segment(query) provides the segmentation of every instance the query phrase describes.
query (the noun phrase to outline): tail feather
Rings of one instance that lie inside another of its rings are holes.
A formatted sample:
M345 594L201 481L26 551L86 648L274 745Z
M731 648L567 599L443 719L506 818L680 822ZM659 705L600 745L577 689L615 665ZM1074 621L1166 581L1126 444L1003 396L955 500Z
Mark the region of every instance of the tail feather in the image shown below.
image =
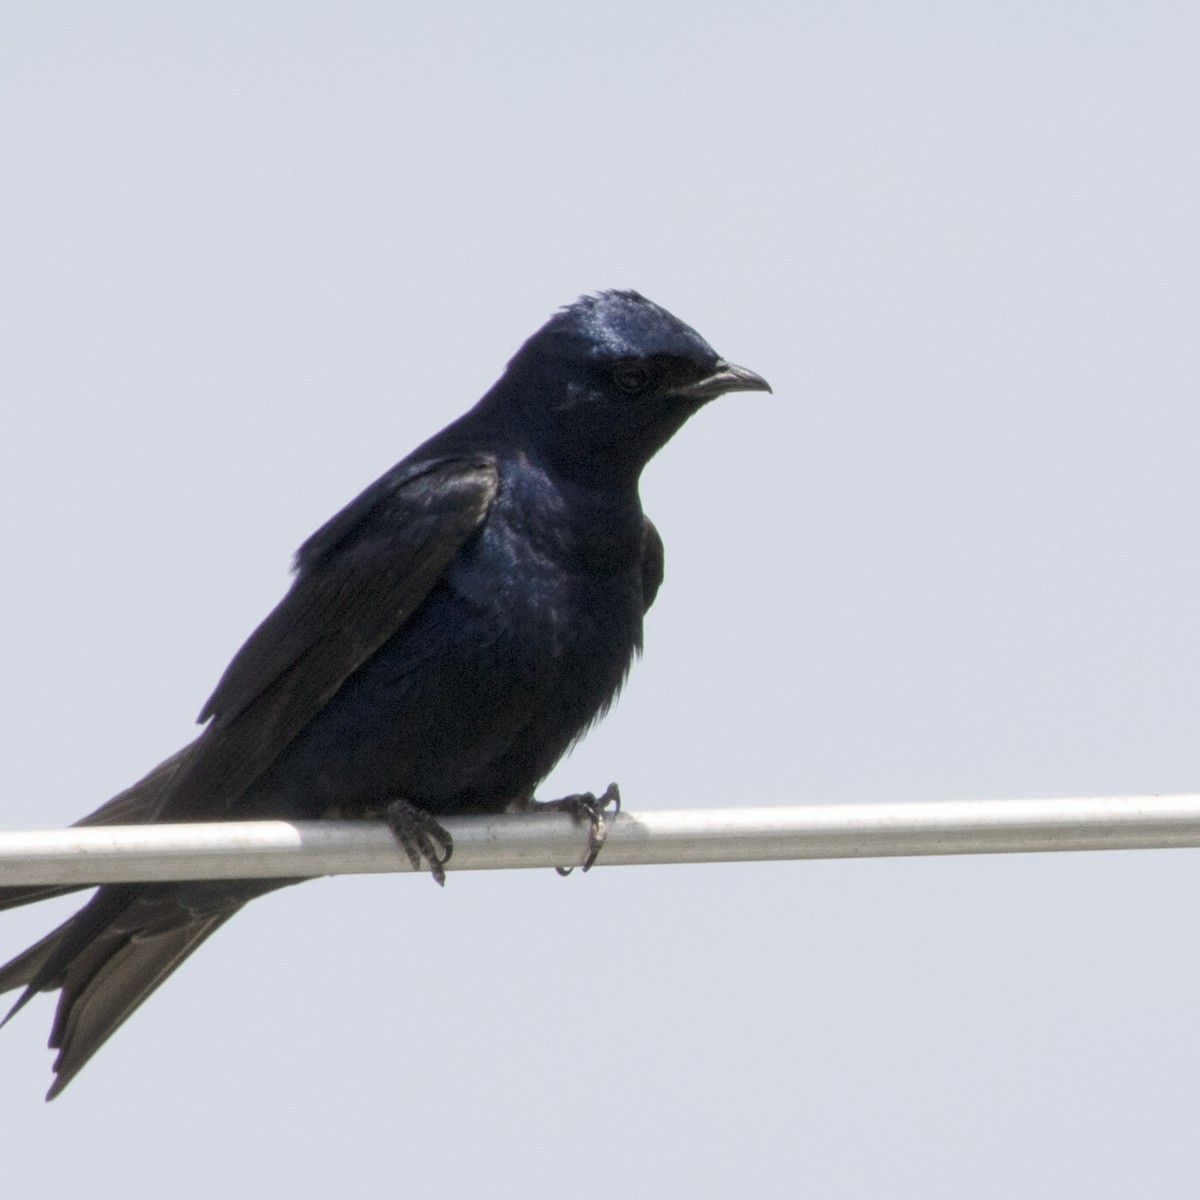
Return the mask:
M40 992L61 990L49 1043L58 1053L54 1066L56 1077L46 1099L57 1096L112 1034L181 963L249 900L300 879L102 885L81 909L51 933L0 968L0 993L23 988L2 1025ZM76 824L81 826L148 823L160 819L179 770L193 750L187 746L128 789ZM0 910L80 889L67 886L19 886L0 889Z
M31 885L4 887L0 888L0 911L25 905L86 889L89 885Z
M183 961L249 900L288 881L265 880L143 885L111 885L100 888L86 906L42 940L0 968L0 993L20 986L24 989L4 1021L8 1020L39 992L61 990L49 1045L59 1051L54 1066L56 1077L46 1099L57 1096L112 1034Z
M0 968L0 994L21 987L27 987L54 952L64 931L71 922L68 921ZM34 993L29 992L22 995L0 1022L0 1026L7 1023Z
M49 1047L59 1051L54 1063L55 1079L46 1096L48 1101L59 1094L113 1033L172 972L218 928L238 910L234 909L148 935L105 935L110 944L87 956L94 961L75 960L66 971Z

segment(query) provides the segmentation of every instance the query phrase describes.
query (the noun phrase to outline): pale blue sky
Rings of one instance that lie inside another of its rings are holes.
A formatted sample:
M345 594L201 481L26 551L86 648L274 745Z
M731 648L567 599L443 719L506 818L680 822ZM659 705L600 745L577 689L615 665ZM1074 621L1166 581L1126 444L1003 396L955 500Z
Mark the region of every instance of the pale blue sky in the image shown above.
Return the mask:
M1200 791L1200 497L1199 10L1192 4L625 4L455 4L413 16L403 4L5 4L0 12L0 395L2 826L66 825L190 738L193 718L233 651L282 592L295 545L378 473L475 400L552 309L595 287L637 287L773 383L775 396L730 396L699 415L648 469L642 494L667 543L667 582L646 627L647 649L616 712L552 776L545 795L620 782L629 808ZM1003 1198L1191 1195L1200 1104L1200 855L1156 853L608 870L453 876L444 892L414 877L324 880L256 902L179 972L53 1106L47 1106L49 999L0 1032L0 1112L5 1178L38 1197L477 1195ZM46 905L0 919L0 957L49 929L58 911Z

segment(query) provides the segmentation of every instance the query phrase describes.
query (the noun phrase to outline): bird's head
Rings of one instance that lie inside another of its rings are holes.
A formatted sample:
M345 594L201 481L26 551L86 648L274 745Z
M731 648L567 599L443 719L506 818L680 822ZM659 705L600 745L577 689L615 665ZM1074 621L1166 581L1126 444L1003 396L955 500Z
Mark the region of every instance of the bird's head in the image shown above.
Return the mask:
M766 381L754 372L724 361L699 334L664 309L632 291L607 291L583 297L554 315L515 355L501 384L508 402L521 405L523 429L532 433L540 451L553 459L557 467L579 477L635 479L647 462L700 406L722 394L735 391L771 391Z

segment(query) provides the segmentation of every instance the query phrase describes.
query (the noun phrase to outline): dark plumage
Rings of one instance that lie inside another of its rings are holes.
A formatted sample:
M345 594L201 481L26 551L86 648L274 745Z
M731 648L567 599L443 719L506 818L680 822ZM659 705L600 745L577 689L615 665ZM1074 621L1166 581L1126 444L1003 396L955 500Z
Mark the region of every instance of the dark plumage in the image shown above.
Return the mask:
M758 375L726 363L689 327L636 293L614 291L583 298L555 315L513 358L503 376L478 404L376 481L299 548L292 588L236 655L200 714L207 726L195 741L79 824L104 824L278 817L300 819L384 813L440 874L437 816L495 812L527 803L552 766L614 699L642 642L642 619L662 580L662 541L640 508L637 479L647 462L701 405L725 391L770 389ZM177 965L242 905L281 880L102 886L77 914L0 970L0 991L24 987L13 1013L39 991L62 989L49 1045L59 1050L50 1098L62 1090L110 1034ZM70 888L0 888L0 908L29 902Z

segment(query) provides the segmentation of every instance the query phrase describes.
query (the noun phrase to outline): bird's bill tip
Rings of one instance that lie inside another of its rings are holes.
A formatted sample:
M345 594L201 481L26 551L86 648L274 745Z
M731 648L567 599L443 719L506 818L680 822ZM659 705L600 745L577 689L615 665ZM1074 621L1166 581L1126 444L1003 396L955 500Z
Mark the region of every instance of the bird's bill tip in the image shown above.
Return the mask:
M683 399L704 402L727 393L741 391L773 391L764 378L749 369L718 359L707 374L698 380L675 389L675 394Z
M762 391L773 394L773 388L762 376L747 368L719 359L712 379L713 383L720 383L720 392L745 391Z

